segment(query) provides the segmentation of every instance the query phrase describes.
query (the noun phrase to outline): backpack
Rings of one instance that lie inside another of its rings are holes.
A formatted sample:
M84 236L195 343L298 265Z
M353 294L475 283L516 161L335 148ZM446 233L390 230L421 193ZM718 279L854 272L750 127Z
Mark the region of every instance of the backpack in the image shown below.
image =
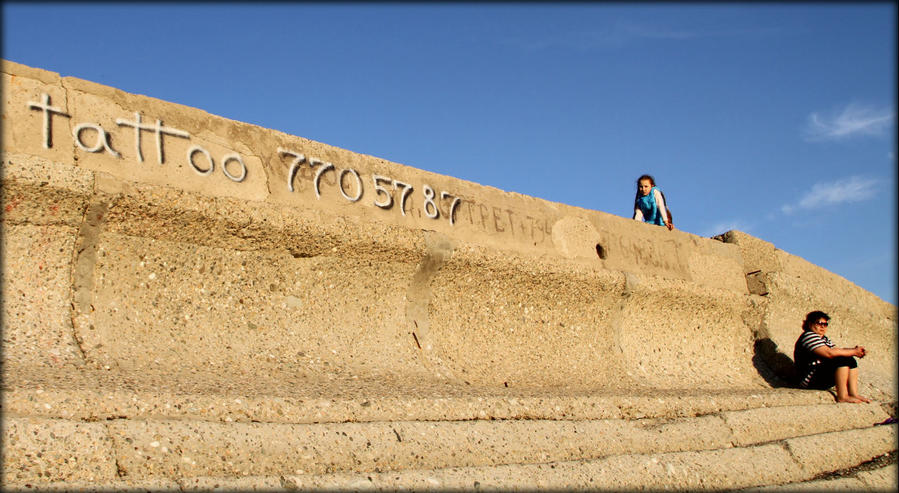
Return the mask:
M669 206L669 203L663 192L660 189L659 191L666 206L666 210L668 222L668 224L673 225L673 220L671 210Z

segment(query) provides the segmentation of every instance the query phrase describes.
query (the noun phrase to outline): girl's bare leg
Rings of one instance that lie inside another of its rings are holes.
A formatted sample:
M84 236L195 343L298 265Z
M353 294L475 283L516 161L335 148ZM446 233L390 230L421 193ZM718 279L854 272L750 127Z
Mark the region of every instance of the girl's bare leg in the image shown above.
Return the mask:
M859 399L862 402L870 402L870 400L860 395L858 391L858 368L849 369L847 383L847 391L849 396Z

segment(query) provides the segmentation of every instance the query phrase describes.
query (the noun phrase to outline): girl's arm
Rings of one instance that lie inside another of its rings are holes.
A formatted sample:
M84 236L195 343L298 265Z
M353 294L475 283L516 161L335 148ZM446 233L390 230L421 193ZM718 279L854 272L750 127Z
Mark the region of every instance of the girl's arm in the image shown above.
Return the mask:
M635 208L634 212L634 216L633 219L636 220L641 221L643 220L643 216L642 212L639 208Z
M653 190L655 200L658 208L663 220L664 224L670 228L670 226L668 223L668 219L667 208L663 197L661 193L658 189Z

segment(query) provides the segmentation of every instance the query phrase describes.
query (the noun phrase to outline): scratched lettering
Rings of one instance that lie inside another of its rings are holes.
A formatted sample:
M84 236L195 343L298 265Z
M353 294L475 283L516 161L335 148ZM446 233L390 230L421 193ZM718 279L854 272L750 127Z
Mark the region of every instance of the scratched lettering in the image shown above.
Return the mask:
M664 240L663 244L659 244L655 242L640 241L630 237L624 236L618 236L616 242L619 248L617 251L630 258L636 265L667 269L672 270L679 270L682 268L677 262L670 260L676 257L676 243L672 240Z
M110 136L103 128L96 124L86 123L82 123L73 128L73 137L78 147L87 152L95 153L104 150L117 158L121 158L121 155L111 147ZM95 145L89 146L83 142L83 138L84 130L93 130L97 135Z
M190 140L191 136L188 132L164 125L161 119L156 119L154 124L144 123L140 112L135 112L133 121L116 117L115 122L117 126L133 128L135 155L139 163L144 162L142 147L142 132L152 132L155 138L157 161L160 165L165 164L164 137L171 137ZM72 135L75 145L84 152L94 153L105 152L119 159L124 159L120 152L113 148L111 141L113 135L100 124L95 122L79 122L73 127ZM42 133L43 139L42 144L45 149L53 148L52 132L53 116L72 118L60 108L52 106L52 100L48 93L42 93L41 102L27 101L26 108L41 111L43 120ZM192 145L187 151L185 159L189 167L202 176L211 175L215 169L215 162L213 156L199 145ZM222 173L232 181L241 182L247 177L248 170L241 156L235 152L222 157L221 166Z
M164 127L161 120L157 119L155 125L142 124L141 115L139 112L135 112L135 117L134 121L130 121L120 118L115 119L117 125L135 128L134 129L135 150L139 163L144 161L141 148L141 131L153 131L155 135L156 141L158 164L164 164L163 136L167 135L182 138L189 139L190 135L184 131L168 127Z
M28 101L26 106L30 109L41 110L43 114L43 124L42 128L43 132L43 146L46 150L52 148L52 115L58 115L68 118L72 118L60 108L51 106L51 99L48 93L42 93L42 103Z
M398 209L402 217L414 210L416 217L424 216L435 220L445 216L453 227L456 221L456 210L461 202L461 198L446 191L437 192L428 184L421 185L421 208L414 208L416 186L384 175L372 174L369 186L374 190L370 204L384 210ZM278 155L290 158L287 176L287 190L292 193L297 191L295 184L297 176L303 176L304 170L314 171L312 178L313 189L316 199L321 200L323 195L322 184L334 186L341 197L352 203L358 202L365 194L366 182L358 171L352 168L341 168L332 163L291 150L279 147L277 151Z
M371 204L383 210L397 209L403 218L413 211L418 218L424 217L434 220L446 219L452 227L457 223L457 212L464 201L461 197L445 190L437 190L427 183L416 185L397 180L388 176L373 174L371 180L372 193ZM365 194L366 182L357 170L343 167L278 146L277 154L290 159L286 180L287 189L291 193L296 192L295 183L298 178L311 181L316 200L322 198L322 184L335 188L342 198L351 203L359 202ZM191 140L190 132L166 125L159 117L146 121L140 111L133 113L133 118L114 118L114 124L121 128L132 130L134 157L139 164L145 161L143 145L144 136L148 133L153 137L158 165L166 165L166 141L171 138ZM184 156L186 166L200 176L210 176L219 171L228 179L236 183L243 183L250 172L240 153L228 153L218 158L198 144L190 144ZM76 122L72 132L73 141L80 151L91 153L106 153L118 159L124 159L123 155L113 147L113 134L97 122ZM49 93L42 93L40 101L26 101L26 108L40 112L42 120L42 144L45 149L53 148L53 124L55 118L73 118L61 108L53 105ZM507 222L511 232L515 233L515 218L512 210L492 207L494 231L505 232ZM488 213L492 211L481 203L481 227L486 227ZM469 206L469 220L473 216Z

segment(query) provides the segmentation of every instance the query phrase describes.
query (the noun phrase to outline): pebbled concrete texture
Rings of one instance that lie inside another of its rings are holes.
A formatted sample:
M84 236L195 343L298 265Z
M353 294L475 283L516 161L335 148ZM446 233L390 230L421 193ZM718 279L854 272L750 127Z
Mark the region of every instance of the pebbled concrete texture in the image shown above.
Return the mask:
M815 480L756 488L751 488L743 491L757 491L761 492L765 491L849 491L890 492L896 491L897 485L897 479L899 471L895 463L874 470L858 472L851 476Z
M885 467L869 471L861 471L855 475L867 488L877 491L896 491L899 480L899 467L895 462Z
M713 484L741 487L802 480L776 463L785 452L802 457L833 443L821 433L844 432L867 443L811 467L826 471L889 445L881 432L858 432L894 412L896 377L896 308L833 274L737 230L712 239L478 185L89 82L3 61L2 192L2 374L4 438L11 440L3 477L14 483L68 481L74 484L142 478L197 480L177 487L204 487L221 480L258 489L297 486L333 484L308 475L397 469L414 485L471 487L468 468L484 468L482 484L584 486L592 484L696 488ZM865 344L871 354L861 362L863 391L879 402L868 406L834 406L831 394L782 388L775 377L788 363L803 314L820 308L834 315L833 339L843 345ZM743 455L770 471L757 479L735 465ZM735 468L717 470L712 456Z
M740 431L729 424L736 415L753 416L755 409L687 418L583 420L522 420L408 421L306 424L122 418L90 423L17 416L5 417L8 428L4 429L6 482L80 480L109 481L123 479L138 481L154 478L232 477L349 473L420 471L453 468L488 468L501 466L589 461L610 457L695 451L704 458L735 447L750 449L761 444L778 442L794 459L792 474L814 477L833 464L855 465L894 448L895 430L887 427L869 428L867 424L843 423L841 432L828 432L835 425L826 420L831 416L821 405L777 409L784 414L804 414L810 422L799 439L796 431L782 428L779 433L757 433L756 440L738 440ZM857 440L865 441L864 447L853 447L853 452L833 451ZM765 421L754 421L756 431L766 430ZM52 440L64 440L65 448Z
M120 492L139 493L172 492L179 492L184 490L182 484L173 480L161 479L153 479L141 481L114 480L106 482L86 481L72 481L41 483L32 483L8 485L4 485L4 491L27 492L45 491L52 492L104 493ZM244 491L236 487L227 491Z
M8 484L30 481L109 481L115 479L118 472L111 447L111 440L104 425L99 423L86 423L30 417L12 419L5 416L2 422L3 444L3 483Z
M16 268L3 269L3 360L5 364L19 363L24 364L57 367L70 363L76 364L82 362L83 358L75 340L69 305L71 284L70 277L71 256L75 246L76 230L68 226L38 225L9 225L4 227L2 242L3 255L7 259L16 259Z
M354 423L319 425L286 425L195 423L175 421L137 423L117 422L108 426L115 441L121 476L166 477L273 475L282 472L297 474L320 474L339 471L380 471L468 466L479 466L587 459L619 454L658 451L726 447L728 432L719 419L708 417L673 423L635 423L616 421L561 422L549 421L505 421Z
M543 388L569 386L585 389L765 387L752 343L766 334L779 342L783 306L800 306L785 289L784 301L755 301L747 289L747 268L778 268L769 274L809 279L806 270L825 280L834 276L769 248L757 248L751 238L736 231L723 241L666 231L607 214L555 204L437 175L77 79L37 74L36 70L5 61L6 115L17 122L4 141L6 202L21 212L4 216L8 249L28 252L27 235L49 237L36 228L39 205L65 198L59 222L77 230L60 231L55 262L57 281L29 276L22 257L7 258L4 271L29 286L54 286L57 320L51 330L64 361L112 371L206 370L239 374L289 373L301 378L424 379L455 384ZM881 310L870 330L873 366L866 384L890 398L885 354L896 354L887 334L895 317ZM829 290L805 283L800 288L821 298ZM55 110L51 118L39 110L46 94ZM449 193L431 199L413 192L428 189ZM133 130L137 119L165 130ZM9 327L10 334L30 324L24 320ZM871 297L856 288L856 299Z
M769 482L783 482L798 476L789 455L783 448L775 445L768 445L760 447L665 454L616 456L593 461L586 461L502 466L489 468L457 468L423 471L407 471L367 474L346 473L321 476L285 476L300 490L327 489L415 489L438 490L478 489L491 490L594 490L598 489L625 490L639 488L652 490L667 489L720 489L722 484L738 487L746 487Z
M804 469L812 475L816 475L838 469L848 468L885 452L889 452L891 447L895 447L897 439L896 426L878 426L854 432L843 431L820 435L797 437L787 440L786 444L794 458L802 464Z
M859 405L855 406L844 404L833 405L828 403L811 406L773 407L758 408L741 411L723 413L723 418L732 431L735 437L734 445L738 446L782 439L787 437L839 431L845 428L862 428L869 427L886 419L889 414L880 406L875 404ZM759 427L758 423L765 423L764 427Z

